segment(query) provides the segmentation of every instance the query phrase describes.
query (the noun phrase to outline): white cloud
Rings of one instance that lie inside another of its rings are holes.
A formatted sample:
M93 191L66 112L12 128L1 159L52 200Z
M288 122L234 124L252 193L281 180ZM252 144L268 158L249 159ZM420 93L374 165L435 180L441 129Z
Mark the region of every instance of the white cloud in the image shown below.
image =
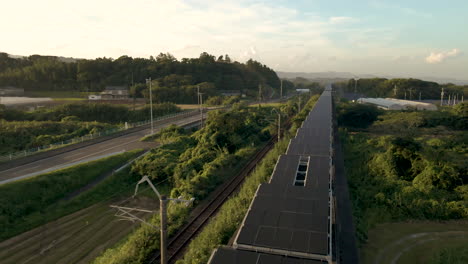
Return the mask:
M0 18L0 51L21 55L41 54L83 58L109 57L116 58L124 54L135 57L145 57L154 56L162 52L169 52L179 59L185 57L197 57L204 51L216 56L227 54L234 60L243 61L252 58L281 71L353 71L362 57L363 61L362 72L381 67L382 71L388 67L389 58L398 54L408 56L418 54L414 61L415 69L421 67L431 68L424 60L425 55L418 46L408 43L401 45L399 28L389 25L369 24L370 20L365 15L353 17L338 13L323 16L319 8L313 8L316 12L311 13L282 1L283 6L276 1L234 0L213 1L209 0L142 0L130 2L126 0L82 0L78 2L69 0L17 0L3 2L2 7L6 10L15 10L15 12L3 12ZM463 66L467 59L458 61L444 71L451 72L460 68L456 74L466 75ZM452 51L443 56L457 56L458 51ZM400 10L409 14L413 10ZM405 66L400 68L416 71Z
M242 60L247 60L251 58L256 59L257 51L257 50L254 46L250 46L246 51L242 52L242 54L238 57Z
M423 18L431 18L434 16L430 13L429 13L422 11L422 8L416 9L411 8L394 3L385 2L378 0L372 0L369 4L370 4L370 6L378 9L385 10L388 12L396 11L406 15L411 16Z
M332 24L340 24L348 22L351 22L355 20L354 18L345 16L337 16L335 17L331 17L329 18L329 22Z
M453 57L457 57L461 55L462 54L460 50L455 48L451 50L446 52L431 52L430 55L425 58L425 61L430 64L435 64L440 63L444 61L449 58Z
M404 62L402 63L412 62L416 60L416 56L400 55L398 55L391 58L391 60L395 62Z
M116 58L125 53L130 56L148 57L163 52L169 52L178 58L198 56L204 50L214 55L230 54L232 59L246 59L251 56L265 63L277 63L280 59L279 55L283 52L294 53L312 49L319 50L328 55L334 55L334 46L326 35L330 26L327 19L316 17L303 18L295 8L275 5L264 2L243 1L235 0L217 1L199 0L195 1L179 0L166 1L158 0L135 1L131 4L126 0L84 0L72 5L71 1L55 0L40 2L29 0L8 1L5 9L22 10L23 19L14 12L8 12L0 16L0 26L2 51L14 54L44 54L90 58L106 56ZM281 46L292 46L281 50ZM31 7L23 10L24 5Z

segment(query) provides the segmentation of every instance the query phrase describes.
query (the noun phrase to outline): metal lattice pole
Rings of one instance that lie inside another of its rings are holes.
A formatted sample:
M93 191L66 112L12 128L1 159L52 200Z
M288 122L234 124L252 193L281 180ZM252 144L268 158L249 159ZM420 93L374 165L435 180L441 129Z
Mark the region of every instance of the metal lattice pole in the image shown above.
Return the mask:
M138 188L141 183L147 182L158 197L160 204L160 220L161 246L160 250L161 254L161 264L167 264L168 259L167 252L167 203L170 201L185 203L188 207L195 199L193 198L186 200L181 197L175 198L168 198L164 195L161 195L148 177L149 176L143 176L141 180L136 184L134 196L135 197L138 191ZM138 217L131 213L133 211L150 213L154 213L154 211L147 210L143 209L126 207L112 205L109 207L115 208L119 211L115 214L123 220L128 220L134 222L139 221L151 227L158 228L153 225Z

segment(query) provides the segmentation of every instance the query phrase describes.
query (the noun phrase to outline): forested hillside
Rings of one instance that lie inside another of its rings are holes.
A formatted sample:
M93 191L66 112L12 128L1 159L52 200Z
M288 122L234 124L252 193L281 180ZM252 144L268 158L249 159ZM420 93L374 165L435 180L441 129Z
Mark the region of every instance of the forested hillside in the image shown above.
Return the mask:
M406 99L411 99L415 100L419 99L419 95L421 94L421 99L440 99L441 90L444 88L445 98L448 98L448 95L454 95L458 94L460 101L462 96L467 99L468 93L468 85L461 86L452 84L439 84L435 82L432 82L415 79L396 79L374 78L370 79L360 79L356 81L352 79L348 81L336 83L333 85L337 88L341 89L345 92L353 92L356 90L357 93L365 95L369 97L381 97L385 98L387 97L404 99L406 94Z
M150 76L154 81L155 89L159 89L159 97L156 101L165 101L187 95L191 96L183 102L187 103L191 100L196 101L196 85L202 84L203 92L215 94L220 90L239 90L249 95L258 96L258 86L262 84L264 94L277 94L280 86L280 80L274 71L265 65L251 59L244 63L231 60L228 55L216 57L205 52L197 58L184 58L179 61L170 54L159 54L155 59L152 55L149 59L122 56L117 59L108 58L86 59L78 59L74 62L65 61L58 57L34 55L18 59L9 57L7 53L0 53L0 86L12 86L23 88L27 91L86 91L95 92L102 91L106 85L118 85L130 87L133 85L132 94L138 96L144 95L141 88Z

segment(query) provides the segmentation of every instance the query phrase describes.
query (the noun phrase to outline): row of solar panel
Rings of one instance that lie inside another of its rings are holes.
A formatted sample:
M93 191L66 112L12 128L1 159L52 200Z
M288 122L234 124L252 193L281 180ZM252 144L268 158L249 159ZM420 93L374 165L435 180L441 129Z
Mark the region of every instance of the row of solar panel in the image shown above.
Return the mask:
M331 87L328 87L322 94L296 134L295 138L290 141L286 154L279 157L269 183L260 185L233 244L234 249L225 247L217 249L210 258L210 264L230 263L318 263L329 262L331 258L331 231L332 197L331 188L332 154L332 100Z

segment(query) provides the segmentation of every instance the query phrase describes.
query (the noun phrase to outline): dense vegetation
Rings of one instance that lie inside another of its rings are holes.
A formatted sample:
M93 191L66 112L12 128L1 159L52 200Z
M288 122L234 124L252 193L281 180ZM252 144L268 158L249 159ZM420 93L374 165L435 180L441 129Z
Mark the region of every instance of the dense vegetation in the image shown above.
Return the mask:
M141 151L136 150L95 161L86 163L44 174L38 176L1 185L0 190L1 194L0 201L0 240L3 240L36 227L80 209L89 206L98 201L104 196L118 192L119 188L126 187L124 184L128 179L125 174L115 176L111 184L100 185L90 191L78 196L70 201L66 199L69 194L86 185L105 173L107 173L134 157Z
M338 112L339 125L345 128L342 132L345 151L345 161L357 227L357 232L360 243L364 243L367 238L367 230L378 223L415 219L442 220L468 218L468 161L467 104L460 104L452 108L444 108L439 111L393 111L381 112L375 108L343 103ZM363 116L377 116L377 120L373 122L374 118L359 118ZM357 117L355 122L344 117L350 118Z
M369 97L382 97L384 98L389 97L393 98L404 99L406 93L406 99L411 99L415 100L418 99L421 92L421 99L440 99L441 89L444 88L445 96L447 100L449 94L453 95L458 94L458 97L461 101L461 96L468 97L468 85L460 86L452 84L445 84L441 85L437 83L415 79L393 79L377 78L367 79L363 78L356 81L352 79L346 82L342 82L334 84L336 88L341 89L346 92L354 92L356 88L357 93L363 94ZM396 95L395 92L395 87L396 89Z
M0 155L39 147L64 141L85 135L97 133L111 129L115 129L125 122L134 122L148 120L150 115L148 106L137 110L130 110L128 107L108 104L66 104L47 109L40 109L30 112L0 107ZM168 114L181 111L178 107L170 103L153 105L153 117L155 118Z
M195 197L199 201L204 198L219 184L229 177L233 176L270 136L271 131L276 131L274 122L269 125L267 119L274 119L274 114L269 107L247 107L240 103L234 105L231 111L220 110L211 112L203 129L196 132L191 135L187 135L180 130L170 127L159 136L170 139L168 143L156 149L134 164L133 172L143 175L149 175L154 182L167 182L171 189L171 196ZM107 250L95 263L142 263L151 251L159 249L159 231L142 226L128 237L126 241L116 248ZM170 203L169 209L169 234L173 234L183 223L188 216L189 212L188 208ZM292 101L283 107L284 113L292 111L296 104ZM158 221L158 216L154 215L151 221Z
M174 197L184 194L201 199L215 186L223 179L222 174L223 168L234 166L246 155L250 155L260 143L270 138L269 132L263 130L264 124L263 118L268 115L268 108L256 109L241 107L234 110L210 112L204 128L190 136L181 136L172 142L157 149L135 164L134 170L143 175L148 174L155 182L168 179L174 188L173 193Z
M114 124L128 122L135 122L149 120L150 118L150 112L149 105L136 110L132 110L125 106L121 105L90 103L75 103L61 105L50 108L40 108L34 111L23 111L4 107L0 107L0 120L3 119L7 121L73 121L98 122ZM154 118L172 113L175 113L181 111L177 106L171 103L153 104L153 116Z
M305 78L299 77L295 77L297 78L287 80L283 80L283 89L290 89L294 88L299 89L308 89L315 93L320 92L322 89L322 85L316 81Z
M36 55L17 59L9 57L7 53L0 53L0 86L14 86L23 88L27 91L102 91L106 85L121 85L129 87L134 84L131 90L132 95L137 96L146 95L142 91L146 89L145 79L150 77L154 80L153 87L156 102L165 102L192 103L197 102L196 87L200 85L201 90L208 95L217 94L221 90L236 90L254 96L258 96L258 88L261 83L263 87L264 96L269 96L279 89L280 81L275 72L266 66L253 60L242 63L231 61L228 55L215 57L205 52L197 58L184 58L179 61L170 54L160 54L155 58L134 58L126 56L122 56L116 59L108 58L99 58L92 60L79 59L66 61L62 58Z
M39 147L55 143L90 134L96 133L117 127L109 124L94 122L84 122L66 121L62 122L46 121L41 122L37 121L15 121L9 122L0 120L0 155Z
M232 105L232 104L240 102L241 98L240 96L211 96L213 97L209 97L205 102L204 100L204 104L209 105Z

